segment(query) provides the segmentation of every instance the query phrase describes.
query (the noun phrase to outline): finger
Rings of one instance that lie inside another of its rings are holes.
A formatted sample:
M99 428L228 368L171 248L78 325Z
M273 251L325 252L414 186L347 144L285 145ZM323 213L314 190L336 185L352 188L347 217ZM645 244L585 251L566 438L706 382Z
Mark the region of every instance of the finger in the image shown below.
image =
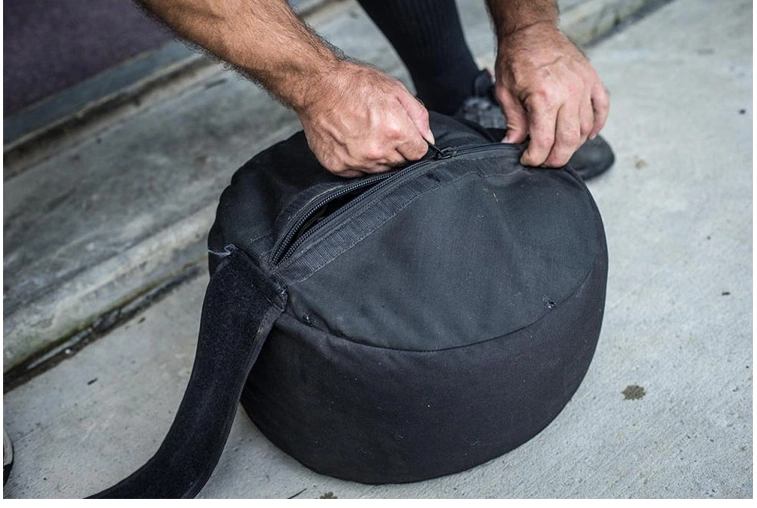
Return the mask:
M422 103L408 92L397 95L398 100L417 130L424 139L431 143L435 142L434 136L431 130L429 122L429 115L428 111Z
M609 94L604 86L600 83L597 83L592 89L591 99L594 116L594 125L589 135L589 139L594 139L604 126L609 114L610 105Z
M405 141L397 146L397 151L403 159L403 162L408 161L417 161L424 157L428 151L429 147L425 140L419 136L418 136L413 139L409 139Z
M403 164L374 164L373 166L361 172L361 175L370 175L383 173L391 170L398 166L400 166Z
M498 91L497 98L503 109L507 123L506 129L506 135L502 142L509 143L522 143L528 137L528 128L529 124L527 114L521 103L506 90L502 91Z
M398 167L406 165L409 159L404 155L400 153L397 149L393 149L385 159L376 165L373 172L382 172Z
M529 119L529 129L530 139L528 147L521 158L521 164L528 166L541 166L545 162L551 151L555 141L557 109L549 108L543 110L535 109L528 111Z
M366 165L366 170L372 173L384 172L395 167L405 165L407 161L406 157L397 151L397 146L409 139L414 138L425 147L426 144L402 109L398 107L394 114L388 115L385 122L392 126L373 142L366 154L370 164ZM426 153L424 149L422 156Z
M361 167L355 169L367 174L372 174L385 172L399 166L405 165L407 162L406 158L394 148L387 146L382 146L375 154L381 153L379 157L378 155L369 158L367 157Z
M396 145L411 135L421 138L404 111L397 102L390 102L382 109L376 112L376 117L372 122L372 128L358 136L355 142L350 145L348 157L344 159L348 169L354 169L369 174L387 171L394 166L404 164L406 160L396 151Z
M580 116L577 108L566 105L563 105L558 112L556 125L555 138L555 142L547 159L544 164L549 167L561 167L566 165L573 154L580 145L581 139L580 128Z
M355 166L351 158L351 157L345 155L341 157L331 152L329 155L323 157L323 161L319 158L321 165L331 173L337 176L345 178L355 178L368 174L360 168Z
M407 135L396 144L396 149L403 162L410 161L416 161L424 157L428 150L428 143L414 128L412 125Z
M579 146L584 144L593 130L594 124L594 113L590 97L588 97L585 101L581 103L579 112L580 122L580 135L581 137Z
M332 172L337 176L339 176L345 178L355 178L363 176L367 175L366 174L366 173L356 170L343 170L345 171L337 172Z
M414 161L423 157L429 148L424 134L419 130L418 125L410 115L398 96L397 105L390 105L386 122L391 118L391 128L386 130L384 150L385 163L392 166L404 165L409 161ZM431 137L428 141L432 143L433 136L428 128L428 113L422 105L413 98L415 105L420 106L421 111L415 111L415 115L425 121L427 130L426 136Z

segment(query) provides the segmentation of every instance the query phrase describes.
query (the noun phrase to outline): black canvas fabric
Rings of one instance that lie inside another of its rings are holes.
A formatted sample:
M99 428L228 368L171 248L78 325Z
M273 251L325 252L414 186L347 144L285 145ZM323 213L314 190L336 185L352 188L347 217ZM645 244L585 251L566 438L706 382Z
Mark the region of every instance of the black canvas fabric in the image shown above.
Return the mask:
M480 127L432 113L431 124L438 145L423 160L391 173L347 181L326 172L317 162L301 132L256 156L236 173L221 198L209 241L211 281L207 294L195 368L174 426L156 456L140 471L101 496L106 497L185 497L197 494L217 461L239 399L252 420L273 443L316 472L365 483L412 482L461 471L508 452L535 436L555 418L578 388L591 362L601 328L607 273L607 253L601 217L586 186L570 169L550 170L523 167L518 162L524 146L505 145Z
M231 428L243 384L260 351L273 323L286 305L286 293L274 282L266 279L246 255L231 247L224 252L224 258L211 278L205 297L195 359L188 386L171 427L159 450L143 467L116 485L91 497L94 498L174 498L193 497L200 491L216 465Z

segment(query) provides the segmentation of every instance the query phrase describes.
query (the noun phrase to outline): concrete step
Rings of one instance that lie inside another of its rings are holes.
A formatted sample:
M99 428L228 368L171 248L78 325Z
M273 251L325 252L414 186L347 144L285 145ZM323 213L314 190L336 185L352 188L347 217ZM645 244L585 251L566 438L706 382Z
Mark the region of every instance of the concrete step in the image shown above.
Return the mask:
M149 99L57 142L55 150L22 171L9 170L14 176L4 184L4 372L15 378L28 373L45 359L110 328L189 270L196 270L204 264L205 238L212 221L218 197L235 170L252 155L300 128L296 116L271 99L267 93L216 63L166 84ZM349 54L363 59L410 84L407 73L391 47L354 1L341 1L314 12L307 20L325 37ZM649 0L563 0L562 26L579 43L588 42L647 4ZM470 46L482 65L493 66L493 38L483 1L460 0L460 8Z

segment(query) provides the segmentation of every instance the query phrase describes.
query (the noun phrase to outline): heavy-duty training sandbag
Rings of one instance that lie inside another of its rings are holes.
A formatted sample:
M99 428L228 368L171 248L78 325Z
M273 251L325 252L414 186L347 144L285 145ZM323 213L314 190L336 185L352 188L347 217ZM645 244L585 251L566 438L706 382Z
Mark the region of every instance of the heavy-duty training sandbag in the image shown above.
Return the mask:
M211 278L205 298L196 358L187 390L170 431L156 455L136 473L95 497L189 497L198 494L218 461L240 401L259 429L281 449L319 473L366 483L412 482L461 471L501 455L531 439L555 418L575 392L588 369L599 336L605 299L607 254L601 217L586 186L569 168L558 170L527 168L518 163L524 146L503 144L484 129L432 113L436 145L423 160L393 172L351 180L332 176L317 163L302 132L268 149L240 168L223 194L209 239Z

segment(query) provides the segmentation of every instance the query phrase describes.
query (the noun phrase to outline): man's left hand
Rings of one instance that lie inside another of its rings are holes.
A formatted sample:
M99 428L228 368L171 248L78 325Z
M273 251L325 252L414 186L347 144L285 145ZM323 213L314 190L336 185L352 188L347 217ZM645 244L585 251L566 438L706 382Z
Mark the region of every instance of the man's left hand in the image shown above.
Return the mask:
M521 143L530 135L530 143L521 160L523 165L557 167L564 166L576 150L589 138L593 139L603 127L609 112L609 96L592 65L579 49L557 28L548 23L536 23L511 33L500 40L496 66L496 96L504 110L507 120L507 133L504 142Z

